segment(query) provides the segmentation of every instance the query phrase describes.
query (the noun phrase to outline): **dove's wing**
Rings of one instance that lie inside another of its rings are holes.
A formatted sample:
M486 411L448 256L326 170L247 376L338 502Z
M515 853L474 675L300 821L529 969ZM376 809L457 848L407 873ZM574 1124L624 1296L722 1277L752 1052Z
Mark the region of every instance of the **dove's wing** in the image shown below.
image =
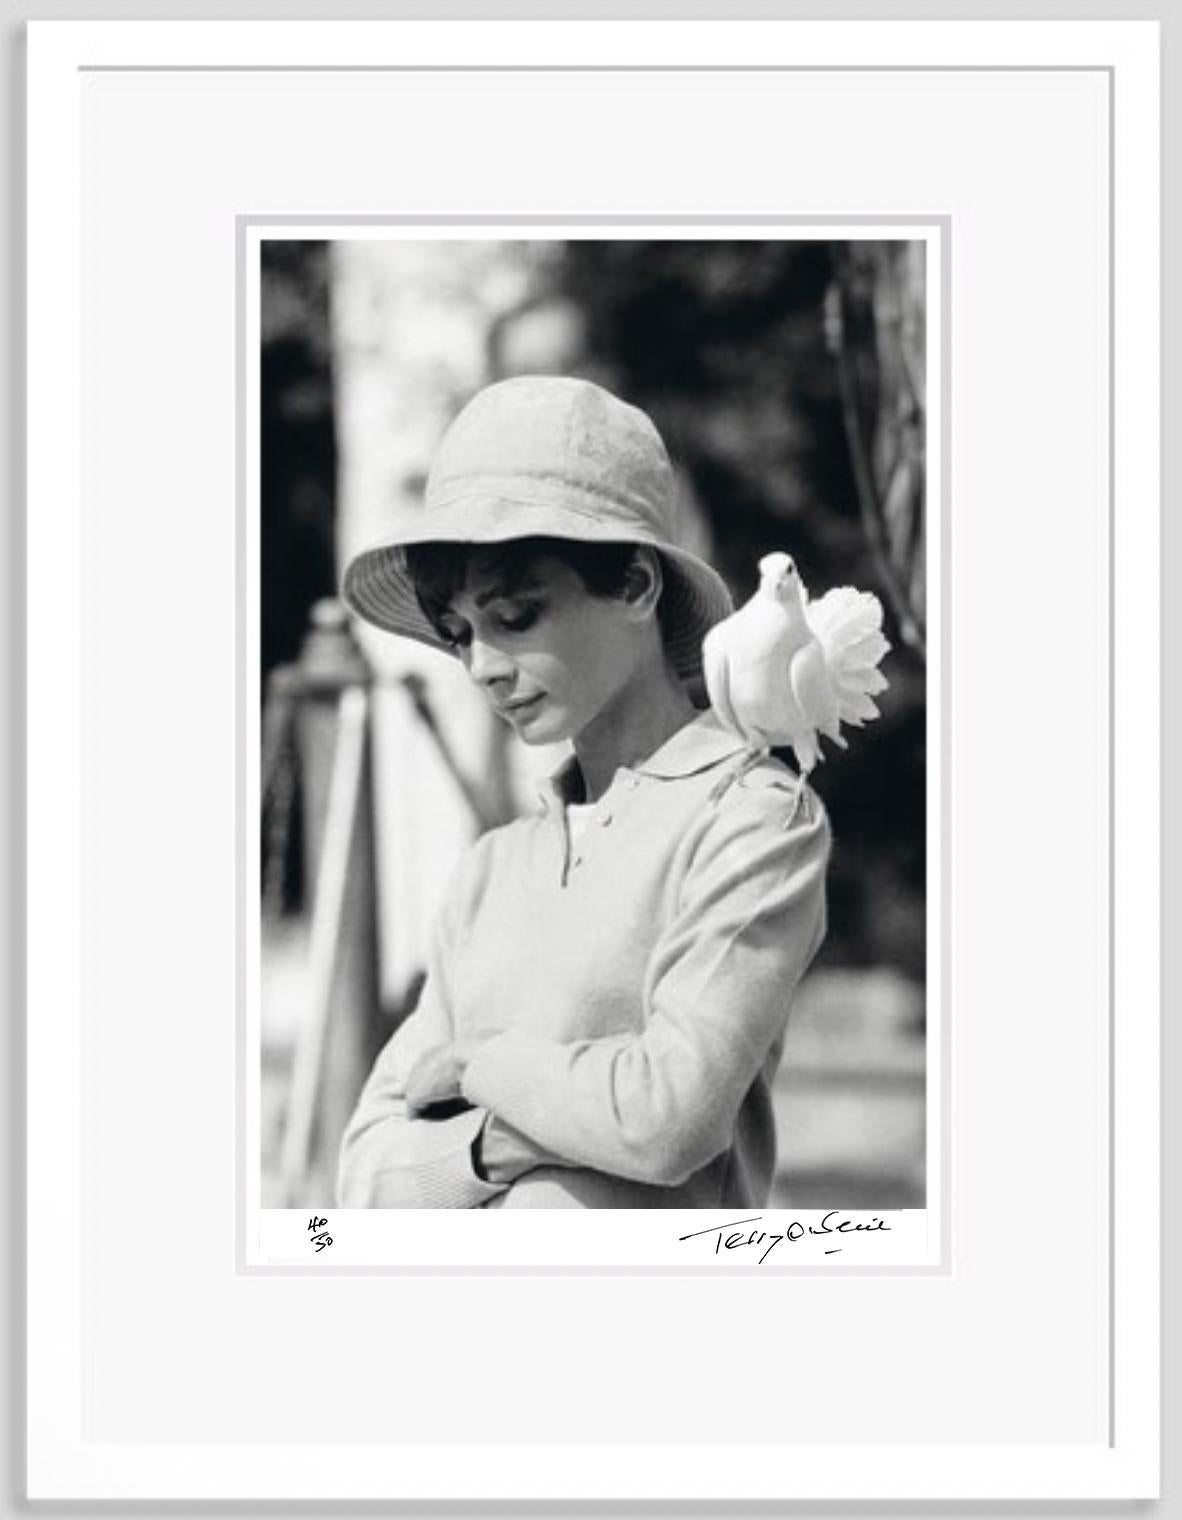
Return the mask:
M722 628L714 628L707 633L702 646L703 673L711 705L722 722L739 737L746 739L746 735L733 708L730 691L729 664Z
M821 645L814 639L797 651L791 662L789 674L794 697L810 728L821 731L840 742L837 700Z
M878 715L878 709L871 697L887 688L888 681L876 667L891 646L882 633L882 608L877 596L846 586L833 589L806 607L806 618L821 647L837 704L837 713L840 720L855 726Z
M703 668L711 698L721 719L751 746L791 743L806 726L793 695L789 677L790 662L799 642L811 637L802 620L794 631L779 605L758 594L735 613L711 630L703 646Z

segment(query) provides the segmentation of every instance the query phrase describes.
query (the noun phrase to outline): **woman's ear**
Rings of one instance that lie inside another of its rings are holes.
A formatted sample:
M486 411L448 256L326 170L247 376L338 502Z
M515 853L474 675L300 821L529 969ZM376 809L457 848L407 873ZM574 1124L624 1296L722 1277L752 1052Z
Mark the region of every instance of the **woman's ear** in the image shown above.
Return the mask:
M623 591L624 599L631 609L646 615L654 611L660 599L663 586L662 568L656 551L646 546L637 546L633 560L625 573Z

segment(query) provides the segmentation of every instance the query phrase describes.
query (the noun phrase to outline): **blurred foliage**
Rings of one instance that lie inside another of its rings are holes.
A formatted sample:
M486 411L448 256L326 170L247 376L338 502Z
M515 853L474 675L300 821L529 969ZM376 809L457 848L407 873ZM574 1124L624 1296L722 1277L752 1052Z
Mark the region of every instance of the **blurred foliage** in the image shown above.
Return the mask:
M262 242L260 308L261 622L261 659L264 678L278 664L294 659L305 635L310 605L335 591L334 512L336 457L329 320L328 247L324 242Z
M922 457L909 520L893 541L908 555L903 604L891 594L892 565L875 552L855 471L832 322L833 291L844 295L844 343L873 489L886 498L891 472L904 451L914 472L916 434L922 447L922 414L899 396L906 376L900 363L886 363L880 292L888 275L889 244L761 241L578 242L567 244L565 292L585 311L589 366L653 416L673 455L688 472L713 534L715 561L740 602L756 588L758 558L773 549L789 549L815 593L846 582L880 594L893 650L883 665L892 685L880 700L883 718L854 738L848 753L832 750L814 779L834 822L835 848L830 880L830 929L821 961L836 965L891 963L922 980L925 942L925 674L922 656L902 638L907 593L922 585Z
M260 402L261 698L266 704L269 677L280 667L294 661L308 632L310 607L335 589L334 516L337 459L332 378L328 245L321 242L264 241L261 246L260 315ZM302 818L297 751L288 732L267 732L277 719L290 720L287 704L278 701L265 709L262 851L265 897L273 906L287 910L300 906L303 897Z
M834 245L835 276L825 298L825 334L836 368L851 466L864 529L891 616L905 645L925 657L925 387L924 246L918 242L871 242Z

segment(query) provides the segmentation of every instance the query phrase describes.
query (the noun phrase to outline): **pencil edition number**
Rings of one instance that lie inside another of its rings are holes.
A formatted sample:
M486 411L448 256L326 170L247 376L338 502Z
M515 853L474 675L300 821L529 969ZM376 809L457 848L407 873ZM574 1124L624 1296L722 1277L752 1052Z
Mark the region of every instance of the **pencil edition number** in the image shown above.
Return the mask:
M326 1227L328 1222L326 1217L318 1217L314 1215L309 1220L307 1228L311 1234L311 1238L317 1252L321 1251L333 1243L332 1237L328 1232Z

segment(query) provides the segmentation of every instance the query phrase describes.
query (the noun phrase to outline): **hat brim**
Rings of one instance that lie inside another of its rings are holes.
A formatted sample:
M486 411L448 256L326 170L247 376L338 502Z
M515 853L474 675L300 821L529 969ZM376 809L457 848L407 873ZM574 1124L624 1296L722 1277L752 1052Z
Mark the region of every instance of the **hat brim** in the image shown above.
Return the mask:
M665 574L666 651L671 665L683 681L694 681L701 675L701 644L706 632L735 609L723 578L702 559L637 526L631 533L574 512L559 524L553 506L540 514L536 534L523 531L522 501L484 503L486 510L474 514L471 502L457 502L430 514L430 523L418 522L404 533L361 552L348 565L342 581L341 597L354 614L381 629L454 654L423 612L406 566L405 549L413 543L444 541L480 545L507 542L524 537L542 536L588 543L646 543L660 554Z

